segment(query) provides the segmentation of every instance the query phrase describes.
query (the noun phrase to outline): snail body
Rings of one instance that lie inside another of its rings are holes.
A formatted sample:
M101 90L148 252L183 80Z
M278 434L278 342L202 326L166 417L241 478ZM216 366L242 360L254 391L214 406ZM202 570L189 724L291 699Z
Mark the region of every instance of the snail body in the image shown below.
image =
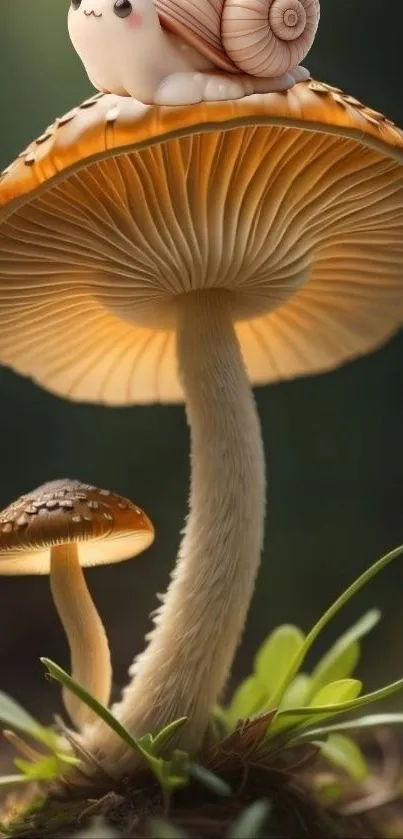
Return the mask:
M99 91L132 97L146 104L183 105L206 101L236 99L249 94L286 90L310 75L300 64L312 45L319 21L319 0L132 0L71 0L68 21L69 34L73 45L83 63L90 81Z

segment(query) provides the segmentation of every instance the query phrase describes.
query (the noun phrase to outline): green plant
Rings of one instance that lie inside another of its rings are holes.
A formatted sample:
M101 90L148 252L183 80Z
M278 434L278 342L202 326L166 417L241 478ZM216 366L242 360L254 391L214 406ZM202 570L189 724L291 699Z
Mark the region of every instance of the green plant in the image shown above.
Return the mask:
M264 722L270 710L258 747L274 754L287 755L288 751L309 744L318 749L326 760L345 771L357 783L366 777L368 770L364 756L350 734L379 725L399 725L403 723L403 713L372 714L338 722L334 718L381 700L403 689L403 678L370 693L363 693L363 684L353 676L360 656L361 641L378 623L381 613L373 608L339 638L309 673L303 669L307 654L321 632L346 603L392 561L403 553L402 546L383 557L357 579L329 608L307 635L294 625L284 625L274 630L263 644L255 657L253 671L238 689L227 707L215 709L214 719L221 738L230 737L241 720L260 717ZM55 663L43 657L48 677L58 682L84 703L115 732L128 747L138 753L160 785L167 811L173 792L195 780L218 795L229 796L232 791L224 779L194 761L185 752L175 749L167 756L166 748L178 729L184 724L185 718L173 721L158 733L137 739L102 705ZM9 739L24 756L14 761L21 774L0 778L0 785L11 786L34 781L47 783L64 775L74 766L85 772L85 755L74 749L74 737L71 738L72 749L56 730L42 726L19 705L4 694L0 694L0 721L7 729ZM41 751L34 750L28 743L33 740L41 746Z
M89 707L131 748L141 756L160 785L163 793L165 804L167 809L173 791L187 785L191 777L200 782L212 791L219 795L231 795L231 790L227 784L208 770L191 760L185 752L175 749L168 760L160 756L160 752L165 745L185 722L185 718L178 719L169 724L155 736L148 734L138 739L132 736L124 726L113 716L109 710L88 693L60 667L48 659L42 657L41 662L46 666L49 676L74 694Z
M62 740L52 728L43 726L36 720L18 703L4 693L0 691L0 725L4 726L4 734L9 741L22 756L15 758L14 763L20 774L4 776L0 777L0 786L4 788L32 782L48 782L65 773L66 769L81 762L71 752L70 748ZM35 748L31 745L32 741L36 744Z
M246 719L275 708L275 713L270 721L265 740L271 741L274 749L278 739L284 749L308 743L318 747L328 761L348 772L355 781L363 780L367 773L365 760L358 747L346 733L379 725L403 724L403 714L381 714L361 717L347 722L318 726L318 723L382 700L403 689L403 678L370 693L362 694L363 683L352 677L360 657L361 641L377 624L380 618L380 611L373 608L341 636L318 662L310 674L301 669L313 644L327 625L355 595L392 561L403 553L403 548L399 547L379 560L350 585L317 622L307 635L294 625L280 626L271 633L258 651L254 661L253 673L239 686L227 708L216 708L216 718L231 730L239 719Z

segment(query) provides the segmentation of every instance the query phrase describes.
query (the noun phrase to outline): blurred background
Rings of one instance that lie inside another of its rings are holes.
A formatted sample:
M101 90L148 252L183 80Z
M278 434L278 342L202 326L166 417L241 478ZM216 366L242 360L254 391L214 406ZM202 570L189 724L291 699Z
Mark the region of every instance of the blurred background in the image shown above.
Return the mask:
M248 672L253 652L272 627L282 622L295 622L307 630L318 615L351 580L384 552L403 542L403 334L381 350L329 374L256 390L264 434L269 476L269 497L265 551L253 605L230 687ZM141 649L150 611L156 606L155 592L164 590L174 559L186 510L188 486L188 435L183 408L158 406L115 409L73 404L50 395L10 371L0 367L0 509L33 487L57 477L76 477L127 495L147 511L156 525L157 541L150 551L129 563L88 571L88 580L111 639L117 688L125 683L127 668L134 654ZM68 0L1 0L0 13L0 170L55 118L93 92L69 42L66 25ZM314 76L344 89L403 126L402 59L403 4L400 0L389 0L385 8L376 0L321 0L322 17L319 33L307 63ZM57 689L46 683L38 658L44 654L67 667L68 659L63 634L53 609L46 578L0 578L0 688L12 694L45 722L60 705ZM403 675L402 633L403 557L361 594L330 629L318 650L373 604L382 607L384 620L367 643L359 671L370 687Z

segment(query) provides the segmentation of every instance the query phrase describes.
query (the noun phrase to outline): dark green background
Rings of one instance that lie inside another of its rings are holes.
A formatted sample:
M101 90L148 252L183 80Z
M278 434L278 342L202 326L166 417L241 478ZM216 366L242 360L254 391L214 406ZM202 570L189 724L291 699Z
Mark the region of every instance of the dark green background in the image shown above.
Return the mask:
M274 624L292 620L306 628L346 583L384 551L403 541L403 338L402 334L381 351L330 374L257 390L265 440L270 484L265 553L254 602L233 677L238 679L247 669L253 649ZM154 594L164 588L173 562L185 511L188 481L188 436L182 407L111 409L71 404L55 398L9 371L0 368L0 508L28 489L55 477L72 476L126 493L147 510L157 526L157 544L134 562L88 572L88 578L110 634L118 684L124 683L126 669L134 653L140 649L149 611L156 605ZM51 121L92 92L80 64L69 43L66 26L67 0L0 0L0 166L8 162ZM322 19L319 33L307 63L315 76L343 88L403 125L402 73L403 69L403 5L401 0L322 0ZM0 684L46 719L58 702L57 690L46 685L37 657L45 654L67 664L63 635L53 611L46 578L2 579L0 583ZM362 669L372 686L388 677L403 676L403 559L356 601L327 637L372 604L379 604L386 614L365 655Z

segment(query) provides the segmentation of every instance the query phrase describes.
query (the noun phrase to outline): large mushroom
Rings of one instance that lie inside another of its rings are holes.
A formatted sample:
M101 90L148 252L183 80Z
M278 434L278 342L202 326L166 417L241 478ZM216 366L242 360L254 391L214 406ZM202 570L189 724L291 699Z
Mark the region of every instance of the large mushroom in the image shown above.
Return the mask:
M114 712L136 735L155 730L176 717L188 716L176 742L194 752L207 729L210 711L225 687L246 618L261 555L265 502L265 470L261 434L250 382L258 384L331 369L382 344L401 326L403 311L403 133L388 120L338 90L313 81L299 84L287 93L250 97L237 102L201 104L192 108L156 108L108 95L95 97L56 122L4 173L0 183L0 360L54 392L72 398L120 405L185 399L191 434L191 485L190 510L175 570L146 648L132 668L132 679ZM101 727L89 734L89 744L108 755L108 767L118 773L132 760L116 737Z

